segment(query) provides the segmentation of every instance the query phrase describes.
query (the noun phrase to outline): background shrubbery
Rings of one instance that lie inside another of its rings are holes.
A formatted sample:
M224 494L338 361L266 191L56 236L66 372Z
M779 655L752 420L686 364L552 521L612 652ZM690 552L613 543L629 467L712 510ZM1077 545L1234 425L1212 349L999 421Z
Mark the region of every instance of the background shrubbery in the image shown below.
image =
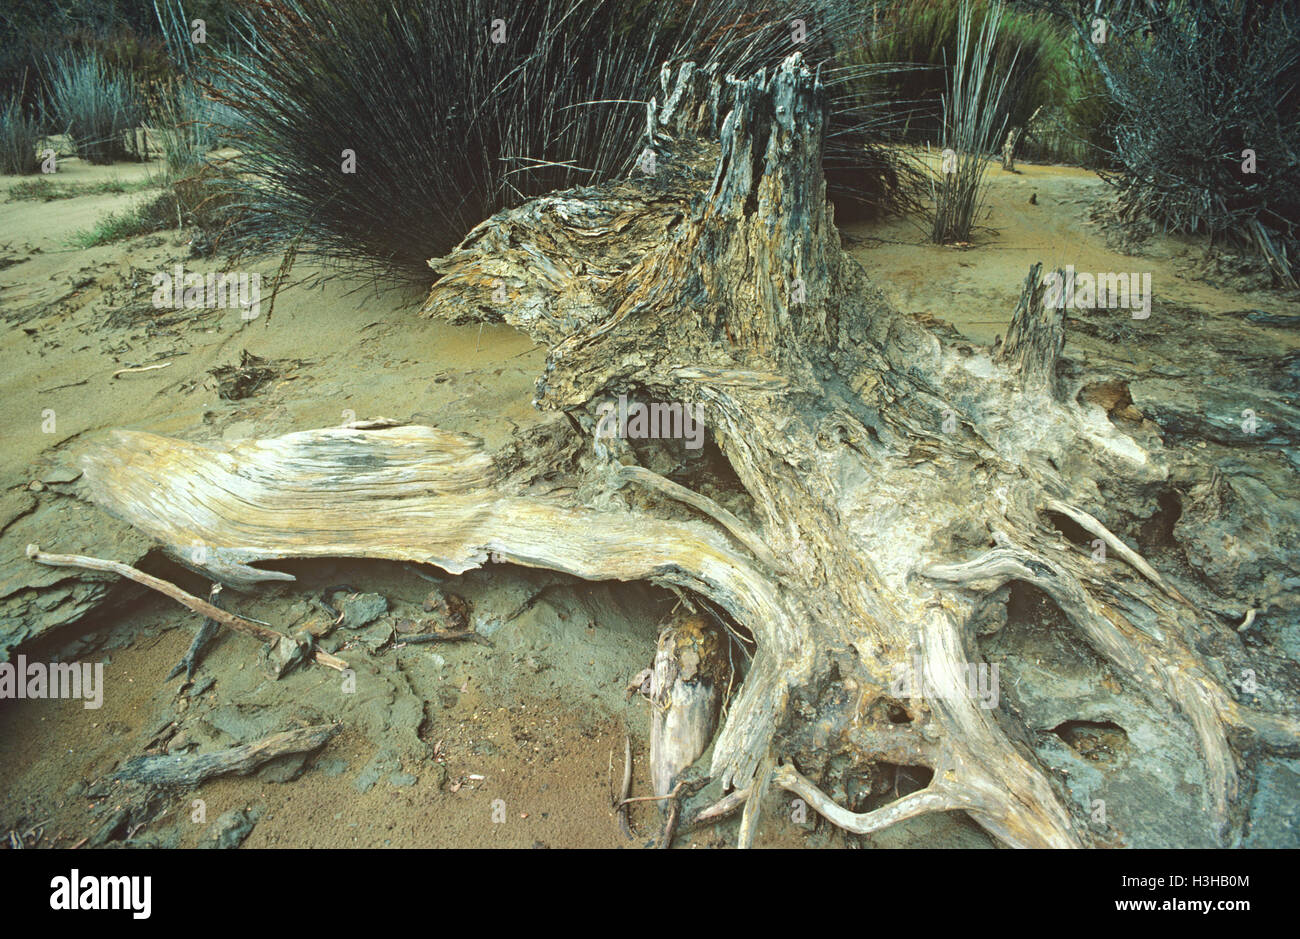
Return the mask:
M797 49L821 65L835 102L827 159L832 195L847 208L880 207L902 199L908 177L892 170L893 157L872 145L880 110L848 80L865 69L847 69L842 54L859 31L868 4L851 0L771 0L760 7L737 0L627 3L623 0L541 0L511 7L503 44L489 43L490 25L502 9L490 0L382 0L364 5L349 0L287 0L275 5L249 5L242 50L225 55L216 71L223 85L214 96L238 115L242 123L240 179L249 206L248 233L268 244L284 244L309 230L309 246L334 257L376 261L423 275L427 259L447 251L482 219L537 194L611 179L630 172L645 125L645 101L655 93L661 63L690 58L741 74L778 63ZM790 22L797 17L807 24L807 41L798 47L791 42ZM356 174L341 173L344 149L355 152Z
M838 218L917 208L920 176L899 142L917 146L943 140L941 99L952 83L958 24L956 0L536 0L503 8L488 0L9 0L0 7L0 170L30 173L42 137L67 132L77 153L91 162L142 157L140 125L148 124L167 161L167 205L155 215L223 231L248 248L298 247L337 258L372 262L424 276L426 259L446 251L483 218L534 195L617 177L631 169L662 61L691 58L740 73L775 64L793 51L789 21L804 19L810 32L800 51L822 71L833 105L824 166ZM1024 126L1020 157L1097 165L1114 182L1125 205L1174 231L1206 233L1260 250L1283 282L1293 277L1300 249L1300 129L1300 0L1260 3L1243 0L1110 0L1107 43L1089 42L1094 0L1009 0L993 45L992 74L1009 76L994 128ZM214 144L235 145L239 162L225 168L208 157ZM491 20L508 19L505 44L487 42ZM979 33L991 0L973 0L973 33ZM194 19L205 20L207 44L189 41ZM1241 173L1244 149L1257 153L1258 173ZM356 174L341 173L344 149L356 152Z
M24 115L20 100L16 98L0 108L0 173L11 174L31 174L37 172L39 165L37 151L42 135L39 121Z
M1300 3L1290 0L1269 4L1231 0L1177 0L1154 9L1138 4L1119 4L1112 13L1106 43L1090 42L1086 16L1078 18L1079 33L1093 57L1117 115L1109 148L1115 168L1109 176L1119 190L1121 203L1152 218L1167 230L1208 235L1258 250L1268 261L1277 279L1295 286L1300 261ZM1244 150L1254 151L1257 172L1243 172Z
M1029 158L1093 164L1104 157L1096 145L1103 140L1107 114L1103 88L1068 22L1059 16L1009 3L1001 18L994 45L992 72L1009 75L1006 95L994 124L1025 127L1036 112L1040 115L1020 147ZM871 79L872 90L904 129L906 139L917 144L940 139L942 121L940 100L948 86L957 48L960 3L955 0L901 0L876 6L867 40L857 52L858 60L884 66L897 63L902 68L882 70ZM989 0L978 0L973 4L972 35L979 35L990 9Z
M138 89L130 73L113 70L93 52L77 56L70 53L50 65L50 109L53 116L53 129L69 136L78 156L89 163L107 164L119 159L139 156L136 129L140 124L142 115Z

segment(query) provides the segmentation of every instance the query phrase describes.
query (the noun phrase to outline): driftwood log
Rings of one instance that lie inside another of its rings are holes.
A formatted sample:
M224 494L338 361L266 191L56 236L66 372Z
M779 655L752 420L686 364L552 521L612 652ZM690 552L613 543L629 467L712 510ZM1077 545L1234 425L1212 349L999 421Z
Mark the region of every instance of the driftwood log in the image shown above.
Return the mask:
M786 788L842 828L865 833L923 813L960 810L1007 846L1066 847L1100 843L1086 810L1029 743L1044 730L974 695L949 693L981 658L975 631L1013 584L1031 585L1064 615L1071 641L1093 650L1110 680L1161 725L1191 741L1201 765L1195 795L1225 841L1242 822L1240 771L1249 754L1295 751L1300 722L1275 704L1250 706L1229 682L1251 655L1217 609L1245 615L1227 587L1183 582L1181 590L1116 533L1121 506L1151 508L1170 482L1174 461L1153 432L1136 433L1079 392L1062 358L1063 311L1044 308L1036 271L1001 350L992 355L917 317L893 312L839 243L821 169L826 101L820 80L795 56L778 69L740 80L685 65L662 73L662 93L650 104L646 145L656 160L624 181L543 196L481 223L452 254L431 263L437 277L424 311L462 323L503 320L550 346L535 404L562 413L490 455L472 439L423 426L300 432L219 452L150 434L121 432L84 464L96 500L184 558L194 543L206 546L204 572L234 586L289 576L253 566L270 558L369 557L434 564L454 574L494 562L547 568L590 579L647 580L688 592L733 628L754 638L755 651L715 740L708 773L726 789L749 790L741 841L753 837L763 792ZM732 482L704 494L645 466L652 442L594 437L598 404L625 393L646 401L698 403ZM838 805L813 781L831 757L862 767L887 764L925 769L929 784L866 813ZM1258 588L1262 603L1293 604L1294 590L1274 578ZM1294 538L1292 519L1241 538ZM918 691L893 693L900 671L915 667ZM1110 547L1101 565L1093 541Z
M278 733L253 743L217 751L194 754L141 756L129 760L115 773L115 777L160 786L182 786L195 785L209 778L227 774L247 775L265 763L282 756L312 752L324 746L342 727L336 724L311 726Z

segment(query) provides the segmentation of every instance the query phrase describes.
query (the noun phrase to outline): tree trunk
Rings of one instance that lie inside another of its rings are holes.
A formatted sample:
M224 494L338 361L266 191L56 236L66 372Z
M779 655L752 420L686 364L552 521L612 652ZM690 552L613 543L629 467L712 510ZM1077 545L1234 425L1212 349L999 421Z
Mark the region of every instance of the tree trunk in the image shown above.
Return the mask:
M628 180L544 196L481 223L451 255L430 263L438 276L424 310L458 322L507 321L551 348L535 404L562 414L490 456L471 439L425 427L335 428L240 445L227 454L145 434L125 433L86 460L95 500L162 543L177 557L234 586L288 576L250 566L273 557L376 557L436 564L455 574L493 561L548 568L591 579L649 580L688 591L729 625L752 634L757 649L715 741L709 774L726 788L752 787L744 831L750 831L767 782L793 791L842 828L864 833L925 812L962 810L1005 845L1085 846L1113 840L1032 744L1046 730L961 688L983 659L976 636L1016 582L1041 590L1104 664L1098 667L1156 723L1193 738L1203 766L1199 797L1224 839L1241 824L1238 763L1261 747L1294 751L1297 719L1240 704L1224 677L1247 652L1202 653L1237 639L1197 594L1194 603L1101 521L1167 488L1172 458L1153 435L1130 433L1083 397L1062 358L1064 311L1044 308L1036 267L1006 340L995 355L891 309L838 242L821 172L825 103L823 87L796 55L777 70L740 81L689 65L662 74L663 100L650 102L647 147L655 153ZM684 486L638 464L682 455L672 442L593 438L599 404L624 392L645 401L700 403L710 435L739 481ZM866 813L839 807L808 777L825 777L832 758L857 766L921 767L933 773L926 787Z

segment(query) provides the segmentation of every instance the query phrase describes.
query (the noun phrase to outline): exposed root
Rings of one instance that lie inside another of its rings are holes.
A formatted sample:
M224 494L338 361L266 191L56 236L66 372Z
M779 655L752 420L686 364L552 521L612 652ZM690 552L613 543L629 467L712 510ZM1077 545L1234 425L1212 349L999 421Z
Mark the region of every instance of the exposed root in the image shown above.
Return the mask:
M697 812L691 822L693 826L716 822L742 809L747 802L751 791L749 786L729 793L713 804L702 809Z
M1046 508L1066 516L1100 539L1112 553L1121 558L1172 598L1183 603L1189 602L1175 589L1168 585L1160 575L1147 561L1104 526L1100 521L1090 514L1058 500L1050 499L1046 503Z
M239 632L244 632L273 645L294 641L289 637L271 628L224 610L184 591L174 585L122 563L87 556L54 554L40 551L38 545L28 545L27 555L37 563L61 567L73 567L114 573L160 592L210 620ZM349 668L347 662L316 648L311 654L317 663L341 671Z
M841 807L789 764L785 764L775 769L772 782L801 797L811 807L834 825L851 833L862 835L881 830L898 822L932 812L943 812L970 808L974 801L967 794L945 788L932 786L904 796L885 806L866 813L854 813Z
M993 590L1014 579L1028 583L1045 592L1080 631L1093 649L1117 666L1156 707L1167 701L1175 703L1193 726L1206 764L1208 805L1220 830L1228 824L1228 806L1237 794L1237 769L1227 737L1228 725L1254 727L1267 741L1284 741L1287 729L1296 729L1296 721L1275 715L1247 715L1247 709L1235 702L1230 693L1209 674L1196 655L1173 630L1176 624L1152 637L1133 626L1120 613L1093 597L1074 574L1044 557L1014 546L1004 537L1002 546L962 564L928 566L924 572L929 578L967 586L978 583Z
M640 466L628 465L619 465L615 471L620 478L631 481L695 508L719 523L758 558L762 562L775 570L781 567L780 562L758 535L732 513L712 500Z
M756 773L745 802L737 838L737 849L747 849L752 846L761 813L761 804L770 786L774 772L775 762L769 755L762 763Z

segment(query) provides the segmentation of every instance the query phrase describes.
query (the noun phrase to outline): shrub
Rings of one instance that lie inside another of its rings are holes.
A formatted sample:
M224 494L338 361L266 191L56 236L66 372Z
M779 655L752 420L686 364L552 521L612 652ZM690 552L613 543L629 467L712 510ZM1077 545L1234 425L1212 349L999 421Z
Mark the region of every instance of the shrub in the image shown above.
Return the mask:
M889 155L865 147L876 113L848 84L853 70L841 68L840 52L859 28L863 4L854 0L770 0L759 13L742 0L627 3L623 0L544 0L518 5L508 14L503 43L490 42L491 25L501 6L489 0L374 0L287 0L247 6L243 49L223 53L213 69L224 85L208 92L239 116L238 184L251 209L243 235L251 244L285 245L307 236L303 251L384 264L427 276L426 259L449 251L478 221L537 194L607 180L630 172L645 125L644 102L656 93L661 62L691 58L741 73L777 63L798 48L824 68L836 110L827 151L836 187L857 186L859 198L890 198ZM805 19L809 36L802 46L792 45L790 19ZM345 150L355 152L356 173L341 173Z
M37 151L42 136L39 121L24 115L20 99L16 98L0 110L0 174L32 174L39 170Z
M129 76L113 74L99 57L93 54L80 57L65 56L53 64L50 92L55 119L61 130L70 136L78 156L90 163L107 164L116 159L137 156L134 129L138 123L138 111L134 83Z
M205 162L207 154L217 145L217 132L208 103L204 100L201 90L188 81L180 80L164 86L153 115L157 137L161 148L166 172L171 179L187 175L201 168Z
M163 158L163 173L150 184L162 188L161 192L125 211L104 217L90 230L78 234L74 243L86 247L171 228L191 227L197 229L194 245L200 253L209 253L215 249L230 220L238 215L234 189L223 161L209 159L209 153L217 142L216 130L211 118L209 104L193 84L180 79L161 86L161 96L153 116Z
M1097 82L1095 69L1085 60L1068 24L1055 16L1011 8L1003 9L994 42L993 70L1009 75L1002 113L995 116L999 123L1005 115L1008 127L1027 127L1030 117L1041 108L1039 128L1031 128L1022 145L1037 158L1095 163L1102 156L1094 145L1106 117L1104 91ZM871 77L873 85L900 122L906 123L908 139L918 142L937 139L942 126L941 99L950 83L959 26L959 5L947 0L903 0L883 6L873 18L871 33L859 56L861 61L881 65L895 64ZM976 0L972 6L973 29L979 32L990 9L989 0Z
M1300 120L1300 6L1293 0L1270 5L1225 0L1182 0L1153 13L1141 7L1122 6L1111 16L1106 43L1093 43L1088 20L1077 20L1076 29L1096 62L1118 115L1111 145L1117 171L1105 175L1119 189L1121 204L1141 210L1169 231L1209 234L1213 238L1255 248L1268 262L1277 280L1296 287L1300 264ZM1244 172L1248 149L1255 154L1257 173Z

